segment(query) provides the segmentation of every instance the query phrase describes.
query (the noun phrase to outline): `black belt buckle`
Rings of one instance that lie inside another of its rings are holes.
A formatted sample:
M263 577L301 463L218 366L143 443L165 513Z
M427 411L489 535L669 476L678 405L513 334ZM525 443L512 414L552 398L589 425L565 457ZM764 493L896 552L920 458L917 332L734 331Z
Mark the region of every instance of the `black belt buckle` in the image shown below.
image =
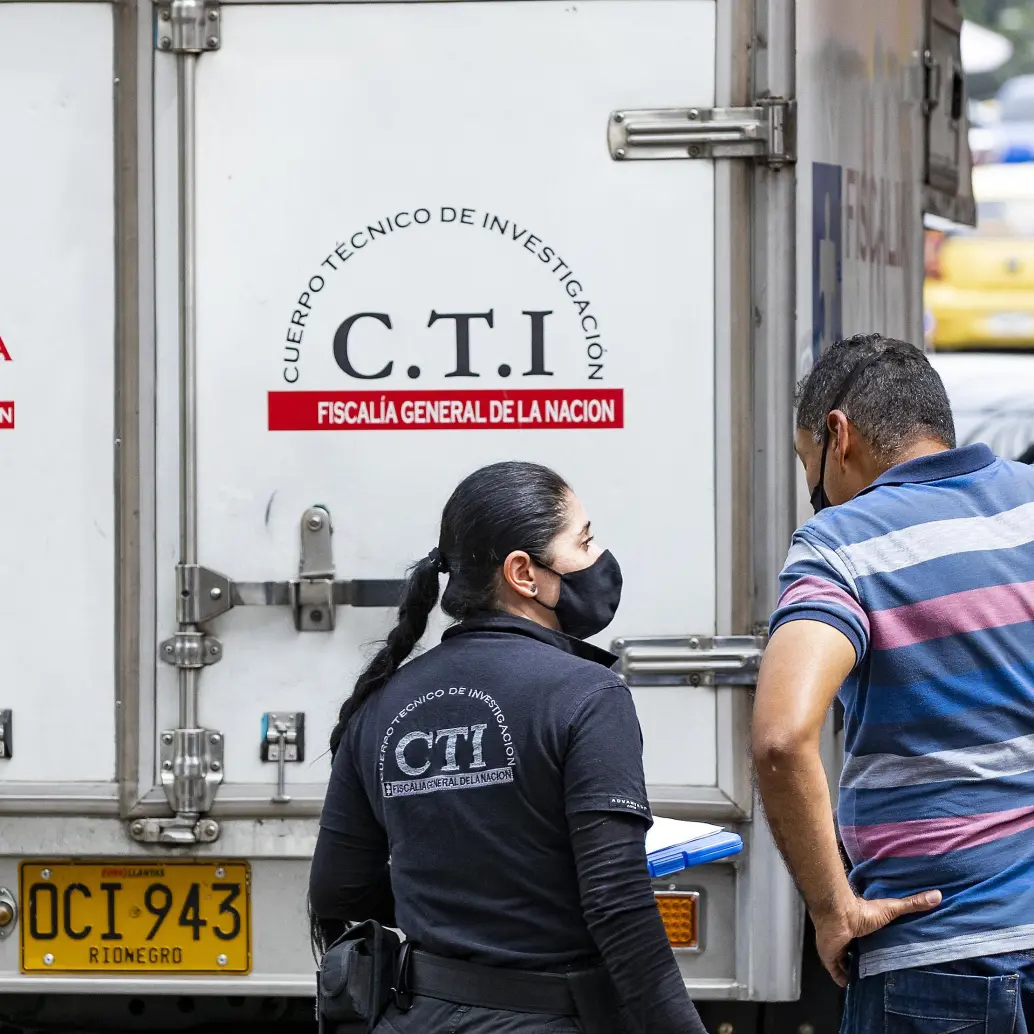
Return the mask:
M412 944L407 941L402 944L399 952L394 984L392 991L392 998L397 1008L403 1012L407 1012L412 1008L414 995L411 989L410 973L411 967Z

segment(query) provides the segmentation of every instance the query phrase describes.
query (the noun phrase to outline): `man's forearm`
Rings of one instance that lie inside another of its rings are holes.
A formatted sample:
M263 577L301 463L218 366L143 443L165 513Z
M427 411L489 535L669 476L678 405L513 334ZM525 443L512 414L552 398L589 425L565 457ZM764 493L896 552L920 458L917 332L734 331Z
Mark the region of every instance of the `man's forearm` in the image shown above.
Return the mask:
M777 845L812 915L817 916L838 912L855 896L846 877L838 848L826 778L816 744L803 742L798 746L763 749L755 759L759 786L767 818Z

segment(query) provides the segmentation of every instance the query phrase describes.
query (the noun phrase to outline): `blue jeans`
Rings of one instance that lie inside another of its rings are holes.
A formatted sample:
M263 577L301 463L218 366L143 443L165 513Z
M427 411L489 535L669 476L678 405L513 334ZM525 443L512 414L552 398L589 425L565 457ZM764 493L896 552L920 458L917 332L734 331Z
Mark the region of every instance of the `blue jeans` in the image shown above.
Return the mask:
M962 960L915 969L898 970L852 981L848 988L840 1034L1034 1034L1034 951Z

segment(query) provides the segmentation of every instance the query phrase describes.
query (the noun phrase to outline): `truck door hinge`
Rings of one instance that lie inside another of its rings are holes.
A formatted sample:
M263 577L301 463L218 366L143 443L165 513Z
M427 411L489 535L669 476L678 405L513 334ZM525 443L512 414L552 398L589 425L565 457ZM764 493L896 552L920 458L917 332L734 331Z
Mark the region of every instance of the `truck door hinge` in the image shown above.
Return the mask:
M157 49L170 53L185 54L198 54L219 49L221 45L221 14L219 0L160 0L156 3L155 40Z
M924 115L929 115L938 105L940 96L942 69L934 54L929 50L924 50L922 57L923 79L923 99L922 106Z
M608 126L608 141L611 157L617 161L638 160L748 158L775 168L796 161L796 101L780 99L765 99L750 107L735 108L705 107L621 110L611 113Z
M680 686L755 686L766 640L765 636L689 636L685 637L652 637L619 639L614 641L611 650L620 657L619 672L629 686L671 685Z
M238 606L287 606L291 608L296 628L300 631L330 632L335 628L337 607L343 605L358 607L394 607L400 601L403 583L398 579L336 580L331 538L333 530L331 514L325 506L311 506L302 516L300 527L300 555L298 577L291 581L237 582L219 573L198 565L177 566L177 621L183 625L202 625ZM221 643L209 635L200 642L186 632L160 643L160 655L166 662L182 667L196 667L217 662L222 656Z

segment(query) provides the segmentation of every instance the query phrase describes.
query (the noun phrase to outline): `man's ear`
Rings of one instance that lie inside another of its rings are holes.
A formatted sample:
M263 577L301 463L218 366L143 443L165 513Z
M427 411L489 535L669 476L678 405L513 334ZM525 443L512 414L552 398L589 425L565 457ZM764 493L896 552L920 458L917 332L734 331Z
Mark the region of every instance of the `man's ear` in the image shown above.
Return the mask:
M838 464L843 467L851 453L854 446L850 421L842 411L834 410L827 416L827 426L829 431L831 447L830 451L836 459Z
M536 578L537 571L529 554L524 551L514 551L507 556L502 565L502 574L505 581L513 590L523 597L531 599L537 597L538 587Z

